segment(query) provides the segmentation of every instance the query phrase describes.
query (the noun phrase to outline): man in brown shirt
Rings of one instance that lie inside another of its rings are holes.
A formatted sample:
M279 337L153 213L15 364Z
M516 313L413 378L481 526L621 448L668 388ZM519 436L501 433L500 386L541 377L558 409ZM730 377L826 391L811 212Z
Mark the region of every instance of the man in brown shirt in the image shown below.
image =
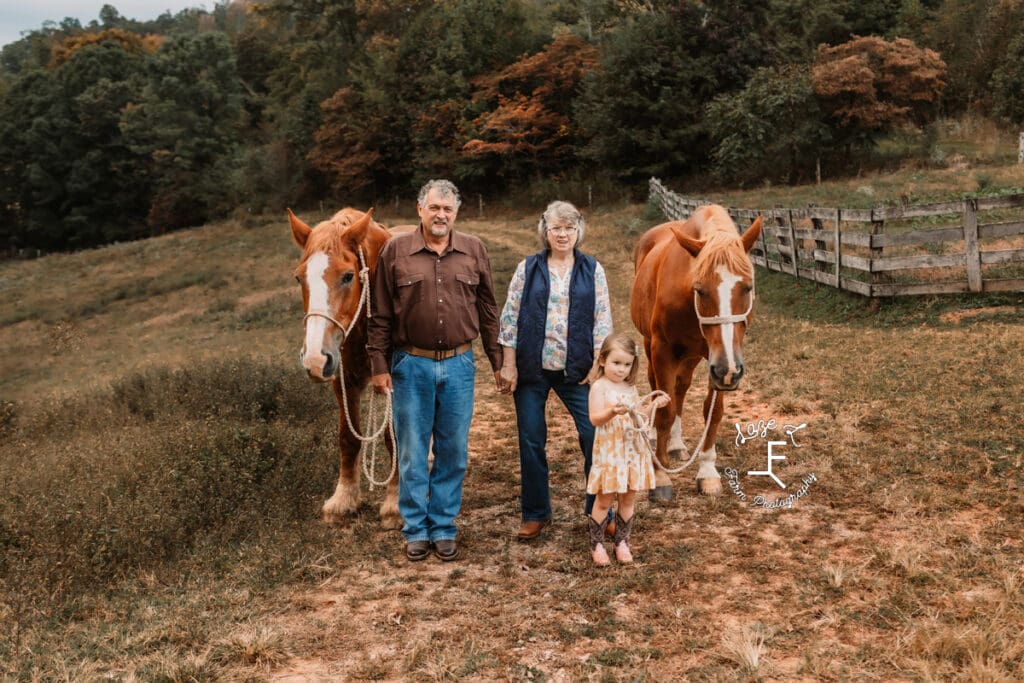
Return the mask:
M446 180L430 180L420 190L417 207L421 222L418 230L394 237L385 244L377 263L367 344L376 392L392 391L399 471L399 509L403 517L408 559L415 561L427 558L432 545L437 556L446 562L458 558L456 518L461 507L463 481L468 460L468 434L473 411L475 367L471 341L479 335L497 381L503 355L497 341L498 313L493 291L490 263L484 244L476 237L452 230L461 201L454 185ZM433 437L433 466L427 460Z

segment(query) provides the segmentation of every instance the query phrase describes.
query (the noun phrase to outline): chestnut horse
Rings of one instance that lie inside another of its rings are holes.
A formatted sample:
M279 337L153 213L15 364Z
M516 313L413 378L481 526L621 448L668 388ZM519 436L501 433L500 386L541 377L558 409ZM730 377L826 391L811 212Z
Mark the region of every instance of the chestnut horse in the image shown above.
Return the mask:
M704 495L718 495L721 490L720 476L715 467L715 438L723 413L723 392L736 390L744 373L742 346L754 301L754 270L748 254L761 232L762 217L758 217L742 236L724 208L716 205L700 206L686 221L667 222L652 228L643 235L634 252L635 275L631 299L631 318L643 338L651 389L664 391L670 396L671 404L658 410L654 422L657 432L656 462L668 467L667 453L683 451L679 426L683 403L697 365L707 358L709 371L708 392L704 402L705 433L697 446L697 490ZM657 488L650 494L654 500L669 500L672 496L671 481L663 468L656 468Z
M359 456L361 443L352 430L363 431L360 425L360 398L370 379L370 364L366 349L367 316L370 312L368 299L360 305L364 290L372 283L380 250L392 233L371 219L371 214L346 207L329 219L311 228L288 210L293 239L302 250L301 260L294 274L301 286L305 318L305 335L301 355L301 362L311 381L319 383L331 381L339 407L340 472L335 492L322 506L323 521L337 522L356 512L359 504ZM388 481L384 500L379 511L382 526L387 529L401 529L402 523L397 504L398 479L397 471ZM346 413L351 417L352 427L347 424ZM392 441L385 439L390 452Z

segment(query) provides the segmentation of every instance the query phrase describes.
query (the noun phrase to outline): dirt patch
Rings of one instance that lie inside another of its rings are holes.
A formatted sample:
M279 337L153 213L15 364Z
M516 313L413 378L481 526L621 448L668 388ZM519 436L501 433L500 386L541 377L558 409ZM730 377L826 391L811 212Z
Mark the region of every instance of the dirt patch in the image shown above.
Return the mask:
M974 318L987 315L1008 314L1015 314L1018 310L1016 306L1007 305L1003 306L997 306L985 307L949 312L942 314L939 319L944 323L955 324Z

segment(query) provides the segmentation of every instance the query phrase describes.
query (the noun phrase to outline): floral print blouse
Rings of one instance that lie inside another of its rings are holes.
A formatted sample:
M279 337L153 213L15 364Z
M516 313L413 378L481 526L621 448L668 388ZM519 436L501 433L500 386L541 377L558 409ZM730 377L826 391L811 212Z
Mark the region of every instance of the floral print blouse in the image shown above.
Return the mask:
M568 269L564 277L560 277L549 265L550 285L544 341L542 348L542 368L549 370L560 370L565 368L567 355L569 297L572 268ZM525 281L525 259L518 264L509 286L507 298L501 314L498 341L501 346L515 348L517 344L517 329L521 302ZM612 319L606 274L601 264L597 262L594 275L595 299L593 342L595 355L604 340L612 331Z

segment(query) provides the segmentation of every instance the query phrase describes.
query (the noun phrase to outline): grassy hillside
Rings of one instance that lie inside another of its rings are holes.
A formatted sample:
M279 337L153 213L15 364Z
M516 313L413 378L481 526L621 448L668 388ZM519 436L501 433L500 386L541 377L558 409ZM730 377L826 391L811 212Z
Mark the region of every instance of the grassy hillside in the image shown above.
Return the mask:
M762 419L807 426L779 470L794 487L811 473L817 480L791 510L750 507L729 491L707 500L693 494L691 472L674 476L679 498L664 507L639 503L635 567L591 568L578 503L582 469L570 421L559 403L549 405L555 524L541 541L527 546L511 540L518 523L518 467L511 400L495 393L487 365L478 359L477 403L462 525L466 557L453 565L406 563L400 533L380 531L374 514L382 493L365 490L361 515L346 527L325 527L317 514L336 477L336 410L328 388L308 385L296 362L303 326L287 223L269 216L246 225L229 222L138 243L1 265L0 344L0 483L0 634L0 674L17 679L290 680L755 680L1018 680L1024 677L1024 579L1021 403L1024 296L927 298L894 302L872 311L863 300L776 274L759 273L757 316L748 337L745 387L730 398L718 445L721 466L743 472L764 467L764 441L736 445L734 428ZM639 233L661 219L641 205L593 210L586 246L609 271L616 326L628 329L629 254ZM488 242L501 297L516 262L533 249L537 207L480 218L467 206L459 225ZM724 197L737 206L796 204L825 186L776 195L769 188ZM874 200L899 200L906 173L873 181ZM699 382L687 405L689 440L699 434ZM778 494L756 478L742 479L748 496ZM837 200L816 203L849 206L839 186L829 186ZM1011 168L1004 186L1024 185Z

